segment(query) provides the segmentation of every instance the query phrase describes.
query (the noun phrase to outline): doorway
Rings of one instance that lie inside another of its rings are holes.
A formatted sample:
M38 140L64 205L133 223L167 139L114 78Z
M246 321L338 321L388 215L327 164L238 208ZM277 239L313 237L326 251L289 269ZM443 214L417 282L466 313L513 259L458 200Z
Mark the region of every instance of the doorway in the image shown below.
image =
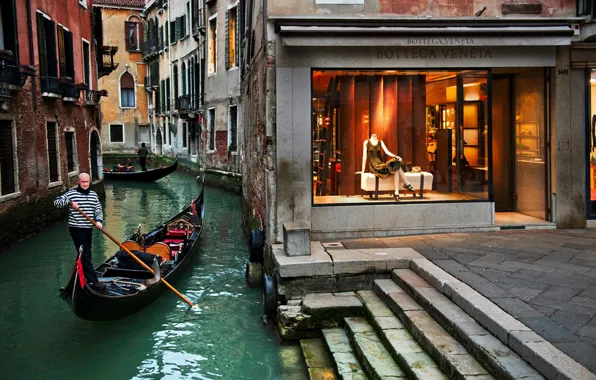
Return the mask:
M535 69L509 70L500 70L492 77L492 151L493 173L493 197L495 204L495 211L501 213L509 213L506 219L513 225L518 219L520 224L527 224L530 218L542 221L549 220L548 154L547 149L547 100L546 69Z
M162 138L161 129L159 128L157 128L156 135L156 141L155 154L158 155L162 155Z
M91 133L89 150L90 154L90 165L91 177L93 181L99 179L100 167L101 150L101 146L99 138L97 131L93 130Z

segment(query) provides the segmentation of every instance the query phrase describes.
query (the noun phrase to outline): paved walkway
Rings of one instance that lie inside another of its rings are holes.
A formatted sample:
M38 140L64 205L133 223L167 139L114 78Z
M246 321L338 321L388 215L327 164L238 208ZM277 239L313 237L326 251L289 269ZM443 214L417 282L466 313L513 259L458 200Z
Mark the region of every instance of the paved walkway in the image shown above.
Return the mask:
M505 231L485 233L463 233L349 240L341 241L347 249L411 247L455 277L469 285L591 371L596 374L596 229L580 229L576 230L539 230Z

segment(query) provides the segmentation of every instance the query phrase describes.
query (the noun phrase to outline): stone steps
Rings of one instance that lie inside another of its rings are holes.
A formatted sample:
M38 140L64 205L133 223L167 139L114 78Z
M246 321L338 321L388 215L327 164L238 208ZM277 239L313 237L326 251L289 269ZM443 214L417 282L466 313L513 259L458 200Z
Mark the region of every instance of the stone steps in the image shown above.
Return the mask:
M337 380L333 366L333 361L329 356L324 341L320 338L312 338L310 339L304 339L300 341L302 351L307 367L310 380Z
M385 347L371 325L363 317L355 317L351 318L346 318L346 329L353 345L355 349L356 355L366 372L374 380L391 380L406 379L405 375Z
M330 354L334 362L334 366L337 372L338 378L342 380L367 380L369 379L362 368L350 343L349 338L345 331L340 328L331 328L322 330L325 343Z
M464 311L414 272L408 269L393 270L393 280L413 298L441 327L443 331L447 333L460 344L494 376L499 379L544 379L540 374L507 346L494 336Z
M433 360L410 334L404 325L373 291L359 291L358 296L363 301L366 315L372 326L392 357L399 365L409 379L417 379L442 380L447 378L437 366Z

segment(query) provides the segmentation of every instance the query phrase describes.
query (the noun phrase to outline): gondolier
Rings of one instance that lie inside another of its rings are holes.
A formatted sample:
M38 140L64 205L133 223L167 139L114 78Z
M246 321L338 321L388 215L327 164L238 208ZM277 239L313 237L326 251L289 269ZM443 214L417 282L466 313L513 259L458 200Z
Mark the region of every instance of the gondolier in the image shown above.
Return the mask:
M92 262L91 255L92 237L93 227L102 228L103 217L102 206L96 193L90 189L90 175L82 172L79 176L78 186L57 197L53 205L58 208L62 208L67 206L72 202L69 212L69 217L68 221L69 231L77 251L81 245L83 249L81 260L84 274L86 282L91 286L97 288L104 287L98 281ZM77 210L79 208L95 220L95 226L89 221L84 218Z

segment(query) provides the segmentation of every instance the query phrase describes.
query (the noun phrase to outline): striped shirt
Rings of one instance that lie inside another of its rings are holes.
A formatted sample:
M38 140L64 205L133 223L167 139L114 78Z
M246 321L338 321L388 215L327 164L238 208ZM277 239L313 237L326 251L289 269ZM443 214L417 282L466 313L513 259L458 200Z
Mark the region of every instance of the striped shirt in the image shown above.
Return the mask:
M60 208L67 207L69 201L77 203L81 211L97 222L103 222L103 217L102 206L96 193L90 190L87 194L78 191L78 187L69 190L65 193L57 197L54 202L54 206ZM78 211L71 207L69 210L69 217L68 224L70 227L85 228L93 228L93 225Z

